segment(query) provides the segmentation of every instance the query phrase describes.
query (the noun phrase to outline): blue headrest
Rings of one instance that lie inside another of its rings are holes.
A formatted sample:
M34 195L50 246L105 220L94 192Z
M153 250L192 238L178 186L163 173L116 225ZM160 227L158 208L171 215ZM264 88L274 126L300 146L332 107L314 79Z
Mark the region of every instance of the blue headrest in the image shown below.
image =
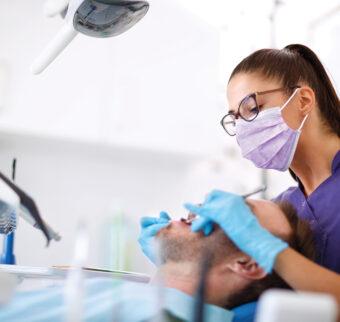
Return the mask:
M256 309L257 305L257 300L256 302L252 302L233 308L232 311L233 311L235 315L233 321L234 322L254 322L255 318Z

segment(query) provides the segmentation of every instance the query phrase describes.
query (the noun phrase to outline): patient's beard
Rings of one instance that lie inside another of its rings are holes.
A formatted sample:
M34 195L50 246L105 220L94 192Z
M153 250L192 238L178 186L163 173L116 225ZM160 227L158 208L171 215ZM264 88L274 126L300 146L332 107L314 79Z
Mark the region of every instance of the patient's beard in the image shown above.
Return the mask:
M168 261L177 262L191 262L196 264L196 265L202 262L202 256L209 253L213 255L211 258L211 264L215 264L225 260L239 251L233 243L225 234L221 229L215 226L214 231L208 236L204 236L203 233L192 233L189 228L187 232L179 231L170 227L162 230L157 236L157 241L159 242L161 263L165 263Z
M163 281L165 286L177 289L192 296L196 294L202 271L202 260L206 260L209 256L211 265L209 271L210 277L215 275L213 274L215 266L221 259L225 260L229 254L236 251L234 246L222 231L218 230L208 237L201 235L191 233L179 235L169 229L164 231L157 237L160 243L162 264L158 271L160 277ZM224 307L230 294L230 289L222 287L222 283L216 282L212 284L209 283L210 287L206 291L206 302ZM227 282L229 277L225 276ZM209 254L213 255L210 257Z
M165 231L165 232L160 235L158 239L160 243L160 251L161 263L165 263L170 261L178 263L183 262L188 262L197 263L201 261L201 253L203 246L204 248L203 241L197 236L177 236Z

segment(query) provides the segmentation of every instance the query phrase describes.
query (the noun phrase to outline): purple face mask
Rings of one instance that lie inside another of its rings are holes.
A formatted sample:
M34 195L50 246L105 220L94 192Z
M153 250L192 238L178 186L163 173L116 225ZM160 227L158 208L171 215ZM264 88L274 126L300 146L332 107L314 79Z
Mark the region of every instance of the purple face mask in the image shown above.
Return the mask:
M302 128L308 116L307 114L297 130L291 129L282 118L281 112L289 103L299 89L296 89L291 96L282 107L275 107L262 111L253 121L248 122L240 118L236 120L236 138L242 152L242 156L252 161L257 167L265 169L273 169L281 171L286 171L289 167L293 159Z

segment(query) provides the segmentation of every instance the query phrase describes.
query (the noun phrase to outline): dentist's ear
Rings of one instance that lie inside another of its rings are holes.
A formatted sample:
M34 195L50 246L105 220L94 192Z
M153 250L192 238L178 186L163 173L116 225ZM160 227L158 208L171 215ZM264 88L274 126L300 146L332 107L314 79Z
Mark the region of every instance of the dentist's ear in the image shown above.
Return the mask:
M313 90L308 86L303 86L298 90L299 96L299 109L302 114L302 116L305 116L311 112L315 106L316 102L315 94Z
M255 261L248 256L244 255L234 259L233 261L227 264L227 267L236 274L246 279L251 280L259 280L265 277L267 274Z

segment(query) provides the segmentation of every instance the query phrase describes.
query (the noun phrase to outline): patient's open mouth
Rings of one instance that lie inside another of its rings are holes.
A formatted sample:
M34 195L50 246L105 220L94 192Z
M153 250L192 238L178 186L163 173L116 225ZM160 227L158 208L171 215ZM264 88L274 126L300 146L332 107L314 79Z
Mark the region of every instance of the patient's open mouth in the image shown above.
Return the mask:
M189 225L191 225L192 222L196 219L196 215L191 213L189 213L187 217L188 218L181 218L180 220L185 223Z

